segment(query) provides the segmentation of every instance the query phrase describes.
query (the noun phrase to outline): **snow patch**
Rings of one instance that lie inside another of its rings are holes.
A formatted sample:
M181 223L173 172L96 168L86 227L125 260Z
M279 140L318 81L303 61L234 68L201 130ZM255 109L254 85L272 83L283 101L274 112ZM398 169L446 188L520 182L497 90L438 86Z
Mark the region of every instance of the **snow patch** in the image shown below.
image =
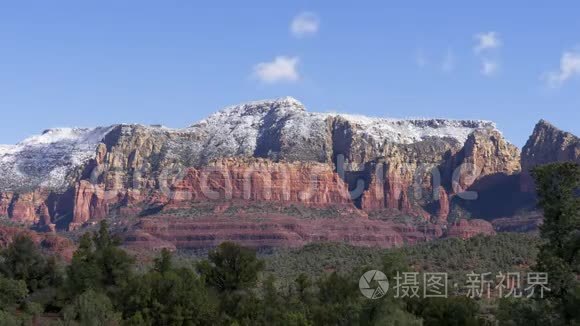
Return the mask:
M69 173L94 157L97 145L113 127L100 127L96 128L61 128L45 130L42 134L30 137L15 145L0 145L0 185L1 190L12 190L26 188L44 187L56 190L62 190L68 186L67 179Z
M258 101L227 107L190 127L189 131L205 135L207 140L201 151L202 161L206 162L216 158L227 156L252 156L256 149L260 131L268 120L278 120L283 119L292 120L292 116L298 116L306 113L304 106L298 101L291 97L278 98L280 99Z
M494 122L483 120L461 120L439 119L403 119L381 118L374 118L365 116L344 114L326 114L328 115L340 117L358 127L354 131L368 139L374 140L376 144L381 143L388 142L409 144L421 141L431 137L456 139L459 143L464 143L469 135L474 131L480 129L496 129Z

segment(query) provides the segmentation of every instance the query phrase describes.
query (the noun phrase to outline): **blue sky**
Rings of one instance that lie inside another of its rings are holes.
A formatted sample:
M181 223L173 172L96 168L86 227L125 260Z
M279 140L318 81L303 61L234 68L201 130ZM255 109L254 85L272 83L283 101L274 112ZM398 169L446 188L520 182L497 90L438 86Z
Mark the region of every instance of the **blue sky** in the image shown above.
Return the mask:
M107 125L122 122L131 122L184 127L227 105L258 99L292 96L300 100L312 111L336 111L387 117L436 117L494 120L512 143L522 147L540 117L564 129L580 135L580 4L576 1L562 1L533 5L528 1L486 1L477 6L464 1L360 1L341 4L336 1L125 1L28 1L0 1L0 143L11 144L49 127Z

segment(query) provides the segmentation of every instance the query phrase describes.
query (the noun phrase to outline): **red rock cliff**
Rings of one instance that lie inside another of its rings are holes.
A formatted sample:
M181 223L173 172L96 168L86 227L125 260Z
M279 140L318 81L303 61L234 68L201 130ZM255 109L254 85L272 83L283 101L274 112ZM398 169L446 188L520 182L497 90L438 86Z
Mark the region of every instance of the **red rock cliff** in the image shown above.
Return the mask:
M124 189L113 183L93 184L86 180L82 180L76 185L73 224L78 225L92 219L99 219L108 215L113 206L116 210L119 206L146 207L153 204L160 204L169 207L182 207L191 202L221 202L234 200L260 201L286 203L295 203L307 206L323 207L328 206L352 206L347 186L329 165L320 163L277 163L262 159L220 159L202 168L188 168L165 178L158 183L146 181L137 182L143 187ZM103 180L111 180L106 172Z
M571 161L580 163L580 139L571 133L563 131L555 127L545 120L540 120L536 125L532 133L522 150L521 161L522 168L521 187L522 191L530 192L534 192L535 188L533 180L530 174L531 169L538 165L562 161Z

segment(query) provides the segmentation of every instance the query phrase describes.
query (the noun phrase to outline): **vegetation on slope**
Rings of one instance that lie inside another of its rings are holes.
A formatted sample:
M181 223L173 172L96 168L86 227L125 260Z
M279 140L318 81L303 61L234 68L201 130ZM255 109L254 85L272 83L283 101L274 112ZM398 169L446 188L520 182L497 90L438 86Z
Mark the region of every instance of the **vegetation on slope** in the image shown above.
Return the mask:
M389 249L384 249L364 247L356 247L338 243L320 243L294 249L276 249L274 253L264 256L266 263L266 271L284 279L291 280L299 274L319 275L323 273L335 271L348 274L370 267L379 267L385 255L391 253L400 254L406 257L406 261L414 270L422 272L449 272L451 277L463 275L469 272L476 272L523 271L535 263L535 258L538 251L537 247L540 243L540 239L535 235L515 233L502 233L495 236L478 236L465 240L453 238L437 240L408 247Z

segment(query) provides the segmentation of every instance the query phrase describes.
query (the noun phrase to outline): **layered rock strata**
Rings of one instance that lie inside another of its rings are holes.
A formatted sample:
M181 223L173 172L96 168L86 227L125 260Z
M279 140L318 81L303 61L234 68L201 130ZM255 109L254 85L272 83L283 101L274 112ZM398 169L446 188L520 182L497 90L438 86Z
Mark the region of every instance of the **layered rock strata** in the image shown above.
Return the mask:
M405 120L374 118L342 114L308 112L301 103L291 97L275 100L254 102L226 108L185 129L171 129L160 126L118 125L88 129L53 129L14 145L0 147L0 215L31 225L74 229L107 217L137 217L156 216L168 210L186 210L198 203L210 203L218 213L228 202L269 203L280 206L294 205L310 208L339 208L349 211L356 223L370 215L379 218L369 224L372 229L391 216L413 216L432 226L450 224L449 232L463 238L479 232L489 233L489 226L481 222L455 222L456 207L469 210L477 206L478 194L494 193L514 183L523 168L525 174L534 165L563 160L578 161L580 151L577 138L542 121L537 125L520 158L519 149L507 142L492 122L469 120L420 119ZM316 236L300 233L305 242ZM493 211L486 211L486 218L494 218ZM398 243L402 241L376 240L382 243ZM506 209L495 215L505 217ZM283 241L293 242L292 236Z

